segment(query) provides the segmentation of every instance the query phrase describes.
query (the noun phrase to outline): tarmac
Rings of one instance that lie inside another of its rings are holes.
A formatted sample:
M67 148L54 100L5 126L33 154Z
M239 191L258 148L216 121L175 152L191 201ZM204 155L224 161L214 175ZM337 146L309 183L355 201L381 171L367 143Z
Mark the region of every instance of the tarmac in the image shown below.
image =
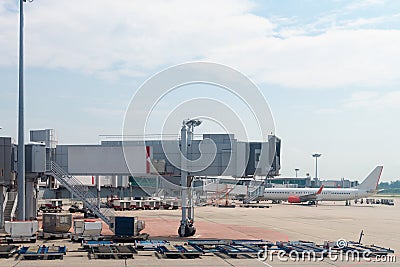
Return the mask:
M400 266L400 230L399 226L400 218L400 198L395 198L395 206L391 206L376 204L353 204L345 207L344 202L324 202L314 206L287 204L269 204L271 208L220 208L211 206L195 207L195 224L197 231L193 239L262 239L271 241L306 240L321 244L325 241L335 241L342 239L349 241L358 241L361 230L365 231L362 240L362 244L373 244L388 248L395 249L394 262L382 262L383 259L374 259L369 262L362 260L332 259L326 258L322 261L305 259L274 258L261 261L255 257L249 258L245 257L231 258L225 255L204 255L197 259L166 259L153 252L139 252L133 259L121 260L111 260L89 259L86 252L79 250L81 245L67 240L40 240L35 244L58 245L67 245L68 251L62 260L21 260L17 257L6 259L0 259L0 266L92 266L247 266L375 266ZM180 210L137 210L117 212L117 214L137 216L146 222L146 227L144 231L150 235L150 239L159 239L183 242L187 239L178 238L177 234L180 218ZM110 234L109 230L104 227L103 234Z

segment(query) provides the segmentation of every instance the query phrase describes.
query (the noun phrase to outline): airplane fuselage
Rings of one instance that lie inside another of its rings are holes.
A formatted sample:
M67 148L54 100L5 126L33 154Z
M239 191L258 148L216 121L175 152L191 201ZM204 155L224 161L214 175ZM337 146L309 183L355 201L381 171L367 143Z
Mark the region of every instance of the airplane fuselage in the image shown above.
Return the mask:
M331 188L325 188L317 197L317 201L341 201L350 200L369 197L377 193L373 190L366 190L351 188L347 189ZM265 188L264 198L268 200L281 200L286 201L291 196L297 196L299 197L317 193L318 188Z

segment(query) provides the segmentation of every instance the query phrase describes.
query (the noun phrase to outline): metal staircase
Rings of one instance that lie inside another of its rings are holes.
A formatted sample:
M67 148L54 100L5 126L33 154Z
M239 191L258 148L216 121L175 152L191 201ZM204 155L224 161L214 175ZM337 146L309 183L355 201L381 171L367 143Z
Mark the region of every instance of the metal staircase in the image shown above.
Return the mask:
M13 216L13 212L15 209L16 196L12 196L14 197L9 197L6 202L6 204L4 210L3 217L4 215L4 221L11 221Z
M55 162L52 161L47 163L46 174L50 175L54 177L68 190L75 196L81 200L85 205L91 211L105 222L112 230L112 223L110 218L114 216L114 212L113 209L107 208L99 208L98 205L97 196L88 190L84 190L84 185L75 177L69 174L61 167Z
M14 203L14 201L8 200L4 212L4 221L11 221L12 217L12 211Z
M248 196L243 202L246 204L250 203L250 202L255 200L259 197L265 196L264 195L265 188L264 184L261 185L256 187L255 190L251 191L249 191Z

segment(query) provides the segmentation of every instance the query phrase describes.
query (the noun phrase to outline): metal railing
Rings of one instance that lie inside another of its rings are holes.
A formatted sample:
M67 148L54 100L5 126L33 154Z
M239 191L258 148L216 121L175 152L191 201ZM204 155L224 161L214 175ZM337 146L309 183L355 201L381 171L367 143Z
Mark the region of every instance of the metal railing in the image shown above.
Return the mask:
M85 185L81 183L81 181L72 175L71 175L56 163L53 160L47 163L46 169L48 173L54 177L69 191L75 196L83 202L87 208L104 221L107 225L111 226L111 222L110 218L114 216L114 212L113 209L107 208L99 208L98 205L97 196L89 190L84 190Z
M265 196L264 195L265 186L263 185L259 185L261 186L257 186L255 190L251 191L249 191L248 196L245 200L244 198L244 203L248 204L249 203L252 201L253 201L259 197Z

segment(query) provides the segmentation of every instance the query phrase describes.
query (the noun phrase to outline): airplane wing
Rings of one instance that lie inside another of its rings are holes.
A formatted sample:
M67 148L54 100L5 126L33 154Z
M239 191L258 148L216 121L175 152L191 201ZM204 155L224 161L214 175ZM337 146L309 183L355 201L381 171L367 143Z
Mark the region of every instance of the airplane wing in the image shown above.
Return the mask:
M300 196L300 200L301 202L314 201L319 200L318 197L321 194L324 187L324 185L322 185L316 193Z

